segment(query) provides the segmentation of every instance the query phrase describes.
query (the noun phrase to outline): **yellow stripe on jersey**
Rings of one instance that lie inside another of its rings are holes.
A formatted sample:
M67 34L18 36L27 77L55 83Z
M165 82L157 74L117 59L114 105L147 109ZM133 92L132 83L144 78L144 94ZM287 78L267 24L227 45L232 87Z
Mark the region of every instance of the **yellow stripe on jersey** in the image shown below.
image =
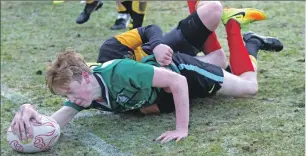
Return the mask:
M132 10L137 13L140 14L145 14L145 12L147 8L147 2L132 1Z
M94 2L94 0L86 0L86 3L89 4L90 4Z
M138 47L134 50L135 60L139 62L140 61L141 61L143 57L147 56L149 54L147 54L143 51L142 47Z
M135 49L143 44L142 41L141 37L137 29L133 29L133 30L128 31L124 33L117 35L115 37L120 43L128 47L133 50L135 50Z
M127 10L125 6L120 2L117 1L119 0L116 0L117 6L117 10L118 12L122 12Z

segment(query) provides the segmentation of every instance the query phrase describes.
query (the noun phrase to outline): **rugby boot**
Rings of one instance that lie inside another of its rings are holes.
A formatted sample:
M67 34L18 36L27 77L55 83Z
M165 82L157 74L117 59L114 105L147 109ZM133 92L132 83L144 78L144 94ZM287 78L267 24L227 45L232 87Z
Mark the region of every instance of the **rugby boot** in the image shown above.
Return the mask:
M261 36L252 32L247 32L243 34L243 40L246 42L251 39L254 38L255 38L261 41L262 45L261 43L260 50L270 51L279 52L283 49L283 45L280 40L274 37L271 37Z
M111 30L118 30L127 28L129 26L130 20L131 19L129 14L121 14L123 15L118 15L118 16L114 24L111 28Z
M249 23L256 22L254 21L259 21L268 19L268 17L266 13L264 11L252 8L245 8L241 9L233 8L224 8L223 11L222 15L221 20L224 25L228 22L229 19L233 19L237 21L240 25L241 29L246 30Z
M88 21L92 12L95 11L96 11L103 6L103 2L100 0L96 1L95 1L91 3L86 3L85 7L83 11L83 12L80 13L76 20L76 23L81 24L82 24Z

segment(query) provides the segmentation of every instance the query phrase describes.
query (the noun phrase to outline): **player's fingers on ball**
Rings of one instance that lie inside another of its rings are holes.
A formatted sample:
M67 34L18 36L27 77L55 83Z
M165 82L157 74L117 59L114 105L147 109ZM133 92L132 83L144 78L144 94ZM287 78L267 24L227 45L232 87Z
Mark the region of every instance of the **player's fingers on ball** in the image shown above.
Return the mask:
M13 120L10 126L11 130L13 133L14 135L15 133L15 132L14 128L16 124L17 123Z
M22 141L27 141L27 138L26 131L23 131L21 134Z
M21 122L23 121L22 117L20 112L16 113L16 115L14 121L15 119L15 121L20 123Z
M21 132L20 130L21 122L23 123L20 116L18 116L20 115L16 116L15 120L15 124L13 130L15 133L15 135L16 133L19 137ZM21 139L20 136L19 139Z
M26 121L25 124L25 130L27 139L29 139L33 137L32 134L32 128L29 121Z
M18 111L13 118L12 123L16 122L16 118L18 115Z
M35 113L33 117L38 123L41 123L40 118L42 117L37 113Z
M10 126L13 127L16 123L16 122L15 118L14 118L11 123Z
M21 124L22 123L18 122L16 127L15 128L16 133L20 141L21 139L22 141L22 133L21 128Z
M37 122L39 124L41 124L41 121L39 116L37 119L33 118L30 119L30 121Z
M21 122L20 125L20 130L21 140L24 140L22 141L26 140L26 137L25 126L24 122Z
M19 123L15 122L15 123L12 127L13 134L18 135L19 131Z

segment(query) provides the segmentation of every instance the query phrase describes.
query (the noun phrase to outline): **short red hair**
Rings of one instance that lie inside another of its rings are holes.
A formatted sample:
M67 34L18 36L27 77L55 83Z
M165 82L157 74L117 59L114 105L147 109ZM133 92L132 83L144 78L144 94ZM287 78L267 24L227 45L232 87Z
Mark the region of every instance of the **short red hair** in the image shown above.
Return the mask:
M81 82L82 78L82 72L85 72L92 73L92 71L86 64L82 55L78 53L73 50L67 50L63 52L58 54L55 61L48 65L46 72L46 83L50 91L54 94L56 94L55 90L53 89L58 88L64 88L68 89L70 84L72 80L76 80L80 82Z

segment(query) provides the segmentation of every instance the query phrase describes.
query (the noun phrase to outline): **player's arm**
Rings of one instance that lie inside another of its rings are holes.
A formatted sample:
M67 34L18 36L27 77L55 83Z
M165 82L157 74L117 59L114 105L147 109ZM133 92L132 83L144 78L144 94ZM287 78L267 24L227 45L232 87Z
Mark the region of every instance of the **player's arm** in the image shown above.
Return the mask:
M174 139L178 141L184 137L188 136L189 112L189 99L188 86L187 81L185 77L169 70L162 68L155 67L151 65L137 62L133 60L122 60L116 67L116 71L117 73L113 80L117 82L122 81L121 84L125 86L125 88L132 88L140 90L147 89L154 87L159 88L169 88L173 95L175 105L176 113L176 130L167 132L161 135L158 139L163 141L161 142L167 142Z
M52 118L57 121L57 122L61 128L62 128L73 119L73 118L79 111L71 107L65 106L63 106L63 107L54 113L51 117Z
M90 109L90 107L86 108L79 106L76 104L68 100L67 99L64 103L64 106L53 114L51 117L52 118L57 121L57 122L61 128L62 128L73 119L76 114L81 111L85 109Z
M129 52L132 52L139 47L144 43L149 42L152 50L160 45L161 45L162 41L162 32L159 26L155 25L148 25L148 26L136 28L132 30L125 32L110 38L105 41L100 47L97 62L102 63L115 59L121 59L130 54Z
M164 133L155 140L161 140L162 143L167 142L173 140L179 141L180 140L188 135L189 113L189 99L188 86L186 78L183 76L168 70L161 68L154 67L154 74L152 82L152 86L154 87L163 88L169 88L173 95L174 103L175 103L176 117L176 130L172 131L168 131Z
M132 51L136 49L144 43L149 43L150 47L152 50L159 64L163 65L162 66L170 64L172 61L172 53L173 53L172 49L168 46L164 44L162 44L162 31L159 26L155 25L148 25L148 26L136 28L132 30L123 33L115 36L105 41L100 48L98 57L97 62L102 63L115 59L120 59L129 54L128 51Z
M162 66L164 66L168 65L172 62L172 58L173 50L167 45L163 44L162 39L163 41L162 31L159 26L155 25L145 27L137 28L139 33L142 38L143 43L149 43L150 47L152 50L158 63Z
M154 25L150 25L133 29L131 30L115 36L116 39L122 44L128 47L133 50L140 46L144 43L150 43L151 50L152 49L153 49L157 46L162 43L162 32L161 28L157 25L153 24Z
M158 26L153 24L148 26L142 27L137 28L126 32L116 36L115 37L120 43L128 47L133 50L140 46L144 43L149 43L150 47L152 50L155 56L158 63L162 66L168 65L172 62L172 58L173 50L168 46L162 43L162 39L163 37L161 28Z

